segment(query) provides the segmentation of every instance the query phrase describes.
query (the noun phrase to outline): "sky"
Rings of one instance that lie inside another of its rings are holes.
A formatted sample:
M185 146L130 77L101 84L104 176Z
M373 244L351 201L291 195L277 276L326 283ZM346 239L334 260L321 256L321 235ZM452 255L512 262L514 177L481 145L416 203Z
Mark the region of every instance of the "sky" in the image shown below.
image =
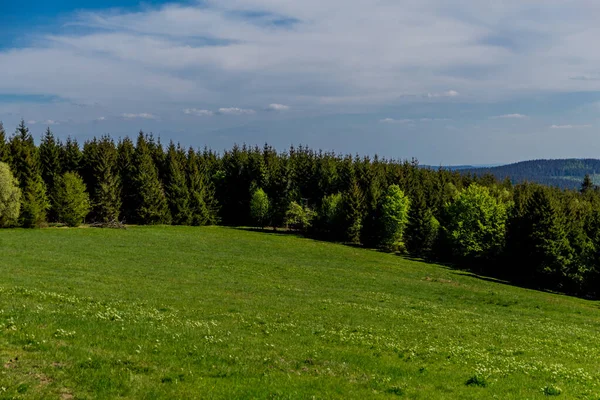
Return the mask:
M261 146L266 142L281 150L300 144L323 150L400 159L415 158L428 165L495 164L542 158L600 158L600 53L595 49L600 32L600 2L589 0L369 0L192 0L180 2L119 0L0 0L3 12L0 27L0 118L9 134L23 118L37 139L48 126L61 139L71 136L81 141L106 133L114 137L135 136L139 130L195 148L207 146L221 152L235 143Z

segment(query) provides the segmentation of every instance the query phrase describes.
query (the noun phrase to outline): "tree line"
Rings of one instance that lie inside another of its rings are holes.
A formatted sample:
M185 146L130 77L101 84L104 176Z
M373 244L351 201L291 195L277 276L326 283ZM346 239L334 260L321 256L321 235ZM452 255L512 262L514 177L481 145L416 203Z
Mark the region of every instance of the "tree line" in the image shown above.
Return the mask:
M512 185L509 179L501 181L490 175L476 176L443 169L435 170L419 167L417 162L345 155L313 150L302 146L279 152L267 145L262 147L236 146L221 153L206 149L185 148L172 142L165 146L153 136L140 132L135 141L127 137L116 140L107 135L86 141L81 147L75 139L58 140L48 128L37 146L23 120L9 138L0 124L0 226L38 227L59 223L74 226L87 222L123 221L134 224L215 225L286 228L323 240L342 242L408 254L415 257L457 265L533 287L557 290L582 296L597 297L600 280L600 192L587 176L579 190L563 190L531 183Z

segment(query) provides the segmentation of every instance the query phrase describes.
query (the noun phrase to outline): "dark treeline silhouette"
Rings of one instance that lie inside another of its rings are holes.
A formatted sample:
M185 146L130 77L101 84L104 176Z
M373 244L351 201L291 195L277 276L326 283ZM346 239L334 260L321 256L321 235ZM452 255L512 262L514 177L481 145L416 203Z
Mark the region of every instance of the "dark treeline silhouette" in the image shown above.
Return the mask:
M470 174L475 174L479 176L490 174L501 180L508 176L514 184L525 182L534 182L550 186L555 186L564 189L577 189L585 175L594 176L600 174L600 159L559 159L557 160L534 160L493 167L468 167L460 168L461 173Z
M267 145L263 147L236 146L219 154L208 149L187 149L171 142L165 147L155 137L140 132L135 141L127 137L117 140L104 136L86 141L81 147L75 139L57 140L48 128L37 147L25 123L21 123L10 138L0 126L0 161L8 164L21 193L18 220L3 225L31 227L62 223L123 221L131 224L222 225L281 228L288 228L319 239L349 243L407 253L413 256L456 265L532 287L555 290L596 298L600 275L600 193L588 177L577 192L523 182L513 187L509 179L500 180L490 175L479 176L442 169L420 168L416 162L344 155L312 150L302 146L279 152ZM0 215L0 222L9 220Z

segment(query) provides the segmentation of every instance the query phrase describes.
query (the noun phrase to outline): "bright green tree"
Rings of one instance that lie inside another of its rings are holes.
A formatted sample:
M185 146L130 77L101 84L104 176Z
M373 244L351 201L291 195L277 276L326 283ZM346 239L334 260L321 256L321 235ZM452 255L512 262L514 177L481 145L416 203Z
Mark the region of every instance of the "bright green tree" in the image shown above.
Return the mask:
M380 246L388 250L398 250L404 247L403 240L403 234L408 221L408 216L410 205L409 199L400 188L398 185L390 185L382 198L380 206L380 219L381 235Z
M285 218L285 223L289 228L300 231L305 232L309 229L312 225L313 220L316 214L313 210L306 206L303 206L296 202L292 201L289 206Z
M450 244L455 257L459 260L469 261L494 260L504 249L508 206L492 196L488 188L473 184L460 193L454 202L445 207L447 219L444 228L445 234Z
M0 161L0 227L8 227L16 225L20 214L21 200L21 191L18 182L13 175L8 164Z
M71 227L76 227L82 224L90 211L91 207L89 196L86 190L86 187L81 177L76 172L68 172L56 180L56 186L55 201L57 216L58 220L66 224Z
M270 204L269 199L267 195L263 189L259 188L253 191L250 202L250 215L256 225L263 228L267 225L269 217Z

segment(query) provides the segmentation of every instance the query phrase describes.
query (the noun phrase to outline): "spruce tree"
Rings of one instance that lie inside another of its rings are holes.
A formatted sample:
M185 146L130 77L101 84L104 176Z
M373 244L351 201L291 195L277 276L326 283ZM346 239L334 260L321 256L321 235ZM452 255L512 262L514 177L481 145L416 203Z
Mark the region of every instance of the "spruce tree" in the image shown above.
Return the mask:
M93 210L94 216L97 221L106 222L117 221L119 220L121 204L120 191L120 182L117 169L117 151L113 140L109 136L104 136L98 143L94 171L96 188L94 192L95 196L92 200Z
M135 154L135 147L132 141L129 137L126 137L119 141L117 149L118 153L117 167L118 175L120 179L121 187L121 217L126 221L136 221L136 208L137 194L134 180L135 172L134 158Z
M57 217L55 204L56 186L56 181L61 175L61 164L60 160L61 154L61 150L60 143L57 142L49 127L48 127L43 135L41 143L39 147L39 153L41 170L41 174L47 189L48 196L50 201L50 208L48 212L48 216L49 220L55 222Z
M423 190L416 189L414 193L411 203L408 222L405 233L406 239L406 247L410 254L417 257L429 257L433 249L433 246L437 237L439 226L439 222L435 218L431 209L427 207Z
M46 223L46 214L49 204L44 183L41 176L39 162L39 156L32 137L23 120L22 120L10 142L11 162L11 168L19 184L22 192L22 199L21 214L19 218L20 224L25 227L40 227Z
M55 195L57 218L60 222L64 223L71 227L76 227L82 224L90 210L91 206L88 193L81 177L76 172L66 172L63 176L56 179L56 191Z
M10 156L9 147L7 141L6 133L4 129L4 127L1 121L0 122L0 162L10 163L9 156Z
M167 164L165 180L165 189L173 224L178 225L189 225L191 218L189 191L187 186L185 169L181 159L180 153L172 141L170 142L167 153Z
M582 194L586 194L594 190L595 186L589 174L586 174L583 181L581 186L580 191Z
M157 169L155 164L146 138L142 132L139 133L134 156L135 173L133 180L136 191L136 222L140 224L169 224L171 219L163 187L159 179Z
M342 201L342 214L344 223L345 241L356 244L360 243L360 236L363 224L364 208L364 196L360 188L356 179L352 179L348 190L343 194Z
M61 147L61 161L62 173L71 172L80 172L81 163L82 157L82 153L78 143L76 139L73 139L69 136L66 141Z
M216 198L214 186L208 174L205 156L201 160L191 147L187 152L186 167L186 174L188 186L189 198L189 205L191 216L191 224L195 226L210 225L214 225L219 222L218 215L219 208Z

